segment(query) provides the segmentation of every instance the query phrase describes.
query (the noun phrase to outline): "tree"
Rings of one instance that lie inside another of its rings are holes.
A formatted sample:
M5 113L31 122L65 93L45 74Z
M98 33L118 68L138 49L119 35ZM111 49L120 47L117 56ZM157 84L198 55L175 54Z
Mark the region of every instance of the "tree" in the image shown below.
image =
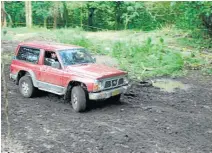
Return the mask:
M36 12L33 14L37 16L32 16L36 19L33 19L37 22L38 22L37 19L37 18L39 19L40 17L43 21L43 25L46 29L47 25L47 19L52 16L50 10L50 9L53 5L53 3L49 1L33 1L32 4L33 8L33 12Z
M4 5L4 1L1 1L1 23L2 27L6 27L7 25L6 17L6 13Z
M59 1L55 1L53 7L53 19L54 17L53 28L56 29L57 27L57 19L59 15L59 8L60 2Z
M9 20L9 26L12 26L13 24L12 19L10 15L10 14L7 13L5 9L5 2L3 1L1 1L1 23L2 27L7 27L8 23L7 25L7 16Z
M115 4L115 10L114 8L115 16L115 28L117 31L120 27L121 21L121 5L124 3L120 1L116 1Z
M84 2L80 1L80 2L71 1L67 2L66 0L64 7L63 8L64 20L65 22L68 21L70 26L70 24L74 26L79 25L81 27L83 27L84 22L85 18L87 18L85 11L86 9L87 11L86 4L89 2ZM68 23L67 24L68 26Z
M27 27L30 28L32 27L32 12L31 1L25 1L25 10L26 24Z
M135 3L129 2L125 2L127 6L126 8L126 12L124 13L123 13L122 17L124 21L125 25L124 26L125 31L128 27L129 22L130 22L135 18L139 16L139 9L142 8L143 8L143 6L141 2L138 3L134 2Z
M87 3L88 13L88 27L89 25L88 29L93 29L93 25L94 11L95 11L97 7L97 3L93 2L89 2Z
M5 6L6 16L9 21L8 26L16 26L18 24L19 26L19 24L23 26L24 24L25 26L25 2L21 1L5 1L4 4Z
M63 16L62 14L64 21L65 27L69 26L68 25L68 15L67 2L65 1L62 2L63 6Z
M77 27L79 26L91 30L107 29L112 30L130 29L147 30L152 30L163 27L165 25L174 25L179 28L189 29L192 30L203 29L208 32L212 32L212 3L208 1L182 2L173 1L171 2L143 2L135 1L137 2L129 1L98 1L100 2L92 1L87 2L59 1L54 2L52 1L34 1L30 2L18 1L1 1L2 6L1 10L2 14L2 26L9 25L9 20L11 25L13 20L15 26L25 26L25 22L28 28L32 26L32 14L33 16L33 25L41 25L48 28L50 24L55 28L60 27Z

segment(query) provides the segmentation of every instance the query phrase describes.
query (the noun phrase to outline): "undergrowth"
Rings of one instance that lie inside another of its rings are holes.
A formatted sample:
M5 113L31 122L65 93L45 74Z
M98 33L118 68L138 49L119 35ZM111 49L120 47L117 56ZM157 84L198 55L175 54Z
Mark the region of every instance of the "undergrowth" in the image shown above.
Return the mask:
M131 42L117 42L113 44L113 56L117 58L119 60L121 68L129 72L130 75L140 78L147 77L155 76L170 75L178 75L179 73L182 69L184 65L184 62L182 57L179 53L166 49L162 39L162 37L158 43L152 43L151 38L148 38L146 42L145 43Z
M182 46L186 46L195 48L199 50L205 50L211 52L212 52L212 39L209 34L205 31L195 31L197 32L188 31L187 35L185 37L177 39L177 42Z
M206 74L212 74L211 59L201 56L201 51L188 51L189 54L185 56L183 51L177 51L168 47L168 43L166 43L166 36L161 35L161 37L154 38L153 42L153 37L149 37L144 41L140 41L131 37L126 37L126 39L114 40L102 40L97 37L101 37L101 35L98 35L94 38L87 37L86 33L80 29L63 29L51 30L43 29L39 30L36 28L34 29L30 29L28 33L27 33L27 29L13 29L8 33L13 33L29 34L22 38L28 40L26 36L33 40L36 33L36 37L42 38L45 40L51 40L63 43L72 44L82 46L88 49L95 54L101 54L108 55L114 57L118 60L120 68L128 72L131 77L139 79L157 76L171 75L173 76L185 74L184 73L186 69L200 69ZM183 39L175 38L177 42L182 41L185 43L180 42L182 45L182 49L185 45L192 46L188 38L183 38L188 41L183 41ZM9 34L3 34L3 39L14 38ZM207 47L210 47L211 43L206 42ZM33 33L33 37L30 37L30 32ZM194 40L199 40L193 38Z

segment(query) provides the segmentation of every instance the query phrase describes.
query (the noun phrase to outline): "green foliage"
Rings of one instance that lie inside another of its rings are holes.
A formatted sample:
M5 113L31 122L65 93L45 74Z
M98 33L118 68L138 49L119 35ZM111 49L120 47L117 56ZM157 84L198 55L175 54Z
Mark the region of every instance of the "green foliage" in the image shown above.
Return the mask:
M48 19L46 18L53 16L51 10L52 6L53 8L53 3L52 3L49 1L34 1L33 3L32 1L33 9L33 17L34 21L33 19L35 25L41 21L44 21L44 19Z
M207 1L177 2L150 2L128 1L111 1L79 2L65 1L61 2L45 1L32 1L33 25L45 26L52 29L55 16L56 16L58 22L56 27L81 27L87 30L93 30L97 31L103 29L115 30L128 29L135 29L147 31L157 29L167 25L173 24L180 28L186 29L190 29L196 33L198 32L198 29L203 29L208 33L212 34L212 24L211 20L212 16L211 5L212 7L212 2ZM13 26L25 26L25 13L24 2L12 1L5 1L5 8L6 12L10 15L14 24Z
M123 27L126 29L128 29L128 24L133 21L136 17L139 17L139 11L143 11L141 9L144 7L142 3L138 3L136 2L132 3L130 2L126 2L126 10L122 15L122 16L124 23L125 26Z
M115 57L118 61L121 69L128 71L131 77L135 77L139 79L146 77L158 76L167 75L178 75L183 73L185 69L198 69L202 70L206 74L211 74L211 64L212 56L207 56L200 51L196 50L183 50L184 46L185 45L177 44L178 47L181 47L180 51L173 49L168 48L169 43L164 31L159 30L152 32L141 33L139 37L130 37L129 35L134 33L131 31L123 31L118 33L120 33L119 37L125 37L125 39L110 39L114 37L114 31L102 32L86 32L79 28L54 29L51 30L44 28L35 27L31 29L23 28L9 28L3 29L1 34L3 40L19 40L17 41L35 40L52 41L82 46L89 49L92 52L96 54L104 54ZM6 54L2 54L5 60L12 58ZM145 36L144 34L150 36L145 39L137 39ZM108 32L110 37L106 40L104 35L108 36ZM177 38L170 37L172 40ZM177 30L176 33L180 33ZM101 38L105 38L102 41ZM172 32L169 30L170 34ZM95 35L92 37L93 33Z
M179 13L179 15L176 19L176 25L181 28L193 29L198 28L202 28L203 20L202 22L203 17L207 15L208 16L212 13L211 8L212 4L211 2L195 1L197 2L192 1L190 2L182 2L174 3L176 4L172 7Z
M204 68L203 70L203 74L208 75L212 75L212 68Z
M205 49L206 49L206 50L210 48L212 48L212 38L204 39L200 37L198 38L182 38L178 39L178 41L181 45L186 46L188 46L193 47L197 49L202 49L200 50Z
M5 3L5 9L7 13L9 13L12 19L14 26L18 25L21 26L25 26L25 11L24 9L25 5L23 1L16 1L10 2L12 1L8 1L6 2Z
M173 74L177 73L182 70L184 64L182 56L178 53L165 49L162 38L160 38L160 43L153 44L151 38L148 38L145 44L140 44L136 42L115 42L113 45L113 56L119 59L120 64L121 68L128 71L131 75L136 76L141 78L142 77L164 75Z

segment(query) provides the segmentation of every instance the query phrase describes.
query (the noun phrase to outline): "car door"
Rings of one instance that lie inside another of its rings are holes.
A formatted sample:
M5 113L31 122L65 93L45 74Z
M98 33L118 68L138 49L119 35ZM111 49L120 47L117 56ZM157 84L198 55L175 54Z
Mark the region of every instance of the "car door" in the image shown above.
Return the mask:
M45 51L44 56L44 62L42 66L40 68L40 74L41 88L46 88L48 91L55 92L59 93L63 91L64 87L62 85L62 78L64 73L63 72L62 68L56 68L51 65L52 60L51 57L51 53L56 53L52 51ZM55 62L59 62L58 60Z

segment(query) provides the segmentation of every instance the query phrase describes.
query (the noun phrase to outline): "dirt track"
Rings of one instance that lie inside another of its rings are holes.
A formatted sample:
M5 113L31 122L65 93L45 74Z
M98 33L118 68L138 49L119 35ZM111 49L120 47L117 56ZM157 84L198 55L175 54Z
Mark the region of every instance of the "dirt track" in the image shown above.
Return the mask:
M68 152L118 152L122 153L135 152L203 152L212 152L212 84L211 77L203 77L197 73L191 75L187 78L178 78L192 87L188 91L179 90L173 93L162 92L160 89L153 87L140 87L134 86L130 92L122 97L122 101L120 105L109 104L106 102L93 103L87 112L80 114L74 112L69 103L64 103L62 98L52 94L44 93L39 96L32 99L25 99L19 94L17 86L12 82L8 80L9 98L9 118L11 125L11 138L22 147L22 152ZM2 99L2 140L6 134L7 126L3 112L4 104L3 106L4 99ZM8 72L9 68L7 65L5 72L8 78Z
M2 108L1 112L2 118L2 144L3 150L17 153L21 152L38 153L62 153L79 152L106 153L110 152L125 153L136 152L149 153L161 153L165 152L182 153L212 153L212 77L201 76L197 71L193 71L185 78L176 78L191 87L187 90L176 90L176 92L171 93L160 91L160 89L155 87L145 87L135 86L126 94L121 97L121 104L115 104L109 101L103 102L92 102L89 107L87 112L79 114L74 112L69 103L64 103L62 97L57 96L49 93L40 92L39 96L31 99L24 98L19 94L17 86L12 82L7 80L9 103L9 117L11 132L10 145L6 144L5 138L7 131L7 126L4 111L4 100L2 92ZM9 64L5 68L5 74L9 79Z

